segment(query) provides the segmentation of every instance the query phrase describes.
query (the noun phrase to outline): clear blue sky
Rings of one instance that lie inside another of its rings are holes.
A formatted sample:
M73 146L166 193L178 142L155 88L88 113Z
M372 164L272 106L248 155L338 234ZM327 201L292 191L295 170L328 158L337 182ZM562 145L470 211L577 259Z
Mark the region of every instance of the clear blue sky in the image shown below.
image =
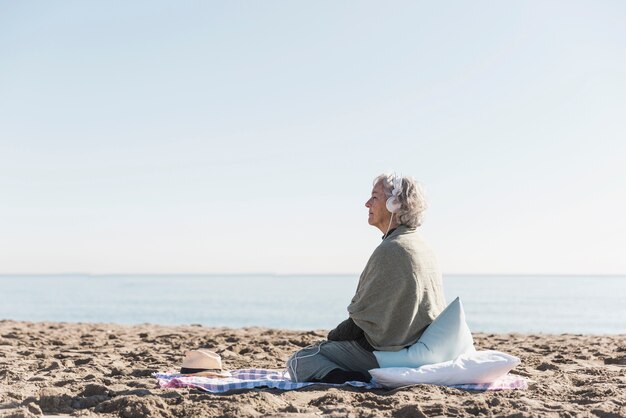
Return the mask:
M425 184L431 204L422 233L437 251L444 273L537 273L626 274L626 3L619 1L497 1L467 2L253 1L62 1L0 1L0 273L183 273L212 272L359 273L381 236L368 225L365 207L373 177L389 169L412 175Z

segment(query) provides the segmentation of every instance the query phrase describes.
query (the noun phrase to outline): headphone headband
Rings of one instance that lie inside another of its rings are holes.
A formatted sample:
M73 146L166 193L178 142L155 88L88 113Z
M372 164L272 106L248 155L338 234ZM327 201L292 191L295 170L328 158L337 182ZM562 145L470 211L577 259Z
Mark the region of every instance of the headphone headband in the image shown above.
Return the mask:
M402 176L399 176L394 173L392 195L397 196L402 192Z

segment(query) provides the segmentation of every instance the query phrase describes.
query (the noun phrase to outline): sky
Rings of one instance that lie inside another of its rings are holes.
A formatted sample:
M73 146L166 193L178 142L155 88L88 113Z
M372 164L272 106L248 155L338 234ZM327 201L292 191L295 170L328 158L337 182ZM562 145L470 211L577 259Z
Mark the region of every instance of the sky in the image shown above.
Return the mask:
M626 3L619 1L454 1L450 2L298 1L4 1L0 2L0 274L87 273L208 273L359 274L382 235L368 224L365 206L375 177L386 170L413 176L424 185L430 202L421 233L437 253L444 274L626 274Z

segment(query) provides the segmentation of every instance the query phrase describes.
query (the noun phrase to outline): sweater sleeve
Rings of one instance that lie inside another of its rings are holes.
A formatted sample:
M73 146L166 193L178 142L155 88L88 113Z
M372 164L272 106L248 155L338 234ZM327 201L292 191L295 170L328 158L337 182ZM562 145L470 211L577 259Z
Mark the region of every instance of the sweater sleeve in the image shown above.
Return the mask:
M327 339L331 341L348 341L357 340L364 337L364 333L362 329L356 325L352 318L348 318L339 324L339 325L329 332Z

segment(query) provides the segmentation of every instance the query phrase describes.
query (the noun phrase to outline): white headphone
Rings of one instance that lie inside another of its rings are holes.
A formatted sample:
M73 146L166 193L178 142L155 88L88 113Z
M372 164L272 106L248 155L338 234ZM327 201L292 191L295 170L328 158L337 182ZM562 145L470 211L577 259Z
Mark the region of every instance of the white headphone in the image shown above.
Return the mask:
M392 181L393 185L392 196L387 199L386 203L386 207L389 212L393 214L398 212L401 208L401 204L398 197L402 192L402 177L397 175L394 172L394 176Z

